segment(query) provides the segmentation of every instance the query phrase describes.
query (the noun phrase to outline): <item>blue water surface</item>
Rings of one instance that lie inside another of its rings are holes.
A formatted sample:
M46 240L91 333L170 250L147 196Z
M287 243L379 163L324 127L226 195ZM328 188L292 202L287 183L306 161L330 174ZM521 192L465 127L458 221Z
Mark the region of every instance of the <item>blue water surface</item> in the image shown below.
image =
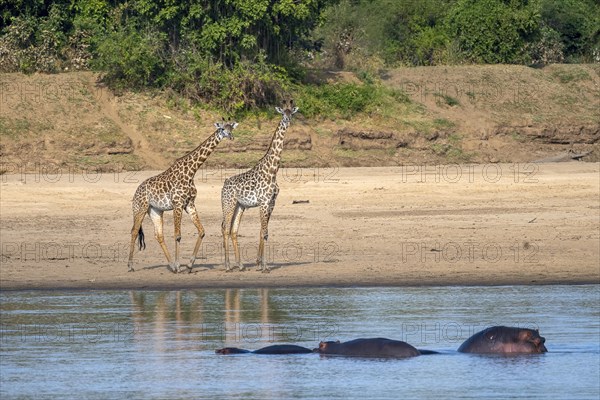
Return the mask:
M479 398L600 399L600 285L577 286L433 287L405 288L331 288L65 292L55 291L0 292L0 399L19 398L53 399L158 398L201 398L278 399L282 398L383 399ZM276 343L292 343L314 348L322 340L349 340L361 337L386 337L406 341L419 348L438 350L440 354L398 360L325 357L315 354L270 356L248 354L224 356L213 352L224 345L253 349ZM455 353L458 347L468 336L492 324L537 328L546 339L548 354L521 356L481 356Z

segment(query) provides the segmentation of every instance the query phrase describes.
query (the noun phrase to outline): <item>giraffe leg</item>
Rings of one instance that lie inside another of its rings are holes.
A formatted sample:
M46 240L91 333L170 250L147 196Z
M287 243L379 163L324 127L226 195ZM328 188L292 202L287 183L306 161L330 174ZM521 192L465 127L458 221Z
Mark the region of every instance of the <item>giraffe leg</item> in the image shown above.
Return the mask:
M181 227L182 215L183 211L182 207L175 207L173 210L174 225L175 247L175 259L173 263L170 263L169 267L173 273L178 273L180 265L179 262L179 255L181 236Z
M264 272L264 273L269 272L269 268L266 265L264 254L264 249L265 243L268 238L268 224L270 215L269 214L266 207L265 208L261 207L260 212L261 228L260 232L258 252L257 261L257 266L258 270Z
M135 245L136 238L138 237L142 224L144 218L147 210L139 210L134 214L133 221L134 219L133 226L131 232L131 238L129 254L128 267L128 272L134 272L133 263L133 257Z
M164 241L163 228L163 211L158 210L152 207L151 206L148 213L154 225L155 229L155 237L162 249L165 255L170 266L172 263L171 257Z
M227 198L222 194L222 205L223 213L222 230L223 240L224 254L225 272L231 272L231 268L229 258L229 240L231 233L232 223L235 211L237 201L231 198Z
M238 243L238 231L241 220L245 209L238 204L235 210L230 234L231 236L235 257L235 266L239 268L240 271L244 271L245 267L242 262Z
M259 271L264 272L269 272L270 270L265 259L265 243L269 237L269 219L271 216L271 214L267 208L260 207L260 235L258 245L258 256L256 260L256 265Z
M198 238L195 245L192 257L191 258L188 269L190 273L191 272L203 239L205 235L205 231L198 215L194 204L191 201L186 208L186 212L191 216L192 221L196 227L198 232Z
M267 266L266 259L264 255L264 251L265 243L268 239L268 225L270 218L272 212L275 204L275 201L276 193L268 205L260 207L260 212L261 228L260 232L258 253L257 262L257 266L260 271L264 273L270 272L270 268Z

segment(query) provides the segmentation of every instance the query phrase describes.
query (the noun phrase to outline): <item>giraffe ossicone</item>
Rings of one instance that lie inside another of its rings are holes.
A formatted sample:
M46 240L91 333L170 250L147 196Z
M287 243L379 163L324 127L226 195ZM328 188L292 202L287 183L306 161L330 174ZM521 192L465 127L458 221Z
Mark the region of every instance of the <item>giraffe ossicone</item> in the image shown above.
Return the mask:
M279 168L284 141L284 136L290 124L292 117L298 110L294 105L293 100L284 103L283 107L276 107L276 111L283 115L274 134L270 145L266 153L252 169L226 179L222 188L221 197L223 216L222 228L225 263L225 271L229 273L232 269L229 260L229 239L232 243L235 257L235 267L241 271L246 270L241 260L238 242L238 231L242 216L247 208L259 207L261 225L257 261L257 267L263 272L270 272L264 253L265 242L268 238L268 225L279 190L276 180L276 176Z
M147 179L139 185L132 200L133 223L128 264L128 270L133 273L133 256L136 239L141 250L146 248L142 224L147 213L153 222L156 238L162 249L168 262L168 268L175 273L184 271L179 262L179 246L181 239L181 219L184 210L189 214L198 232L198 236L190 262L186 269L191 271L205 233L195 206L195 200L197 192L194 182L195 174L219 143L224 139L233 140L233 131L239 124L232 121L215 122L216 131L194 150L177 160L166 170L160 174ZM175 256L173 260L164 242L163 227L163 212L172 210L174 214Z

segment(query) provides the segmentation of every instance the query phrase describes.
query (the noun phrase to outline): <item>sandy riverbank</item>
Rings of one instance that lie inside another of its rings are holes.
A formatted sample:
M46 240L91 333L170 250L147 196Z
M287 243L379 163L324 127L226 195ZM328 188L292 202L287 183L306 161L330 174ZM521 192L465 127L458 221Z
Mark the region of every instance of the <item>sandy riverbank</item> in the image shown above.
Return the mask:
M554 284L600 283L600 163L573 163L545 164L505 164L324 169L282 169L279 176L280 194L270 225L268 252L273 271L268 275L255 271L224 273L222 258L220 190L224 178L238 171L222 170L200 170L195 179L198 192L196 204L207 233L202 250L203 254L189 274L173 274L166 269L166 261L154 237L149 217L144 222L147 250L135 253L135 273L127 273L127 257L131 224L130 200L139 182L156 173L151 171L96 174L41 170L32 175L1 175L0 230L1 252L0 289L85 289L239 287L458 285ZM258 210L247 210L239 232L244 261L250 267L256 258L259 231ZM195 227L184 214L181 262L188 263L196 238ZM174 244L171 212L164 221L168 248L173 252ZM309 200L295 205L294 200Z

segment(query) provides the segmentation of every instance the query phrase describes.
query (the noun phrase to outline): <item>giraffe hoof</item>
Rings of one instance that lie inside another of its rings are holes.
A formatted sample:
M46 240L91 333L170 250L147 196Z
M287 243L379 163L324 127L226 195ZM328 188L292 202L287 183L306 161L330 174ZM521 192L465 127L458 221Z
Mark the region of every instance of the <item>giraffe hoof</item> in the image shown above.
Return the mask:
M263 273L270 273L271 270L268 268L264 268L260 271Z
M246 266L243 263L239 262L241 263L237 263L231 268L233 269L237 269L241 272L246 270Z
M130 267L128 270L128 272L135 272L134 268Z
M191 273L191 267L185 266L179 266L177 270L178 273L182 273L186 271L189 273Z

